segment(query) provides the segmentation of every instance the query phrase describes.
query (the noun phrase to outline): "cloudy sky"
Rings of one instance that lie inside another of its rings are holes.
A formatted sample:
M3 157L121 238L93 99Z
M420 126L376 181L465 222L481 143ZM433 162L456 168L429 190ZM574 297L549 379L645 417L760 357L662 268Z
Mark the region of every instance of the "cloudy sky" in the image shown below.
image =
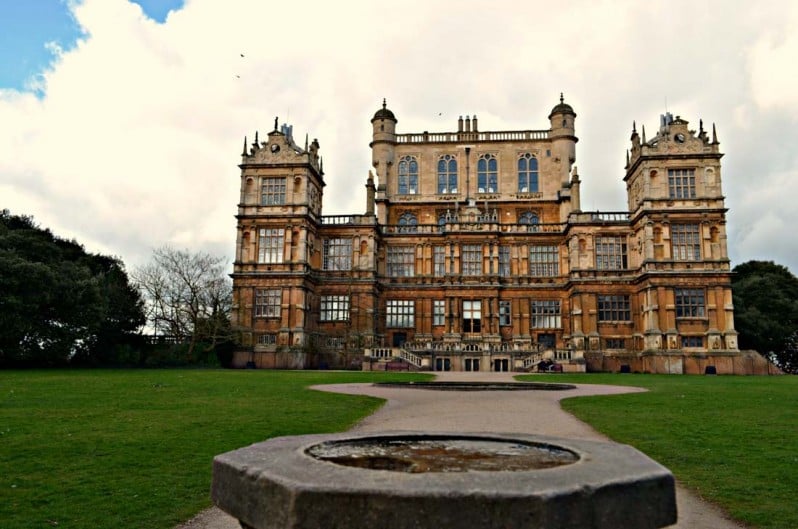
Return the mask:
M365 212L365 181L370 165L370 119L385 97L398 119L398 132L454 131L458 115L478 115L481 130L543 129L561 91L577 113L577 164L583 183L583 210L625 210L623 166L633 119L652 135L666 109L692 123L716 124L724 156L722 176L728 207L729 250L734 265L751 259L773 260L798 271L798 96L798 3L791 0L762 2L673 0L668 2L578 0L561 2L486 0L321 1L227 0L0 0L0 207L31 216L63 237L74 237L91 251L121 256L130 268L146 262L153 247L167 244L233 257L239 178L238 164L244 136L271 130L275 116L294 125L294 136L319 138L326 176L324 214Z

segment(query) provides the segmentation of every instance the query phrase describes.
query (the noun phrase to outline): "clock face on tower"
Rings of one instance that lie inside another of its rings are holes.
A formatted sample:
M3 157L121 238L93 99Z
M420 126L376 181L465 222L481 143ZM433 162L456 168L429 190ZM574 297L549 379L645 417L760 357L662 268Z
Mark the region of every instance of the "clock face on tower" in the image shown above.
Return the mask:
M678 143L684 143L685 139L685 135L682 133L678 133L674 136L674 140Z
M270 148L272 153L275 153L279 152L280 148L280 146L276 144L272 144Z

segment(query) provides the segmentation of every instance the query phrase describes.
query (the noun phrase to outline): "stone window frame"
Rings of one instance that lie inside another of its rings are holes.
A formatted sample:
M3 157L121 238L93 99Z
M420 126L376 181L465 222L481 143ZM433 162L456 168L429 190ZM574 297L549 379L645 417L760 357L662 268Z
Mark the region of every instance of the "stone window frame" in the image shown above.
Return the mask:
M537 329L557 329L562 328L561 305L560 300L530 300L530 328Z
M350 296L346 295L325 295L320 298L320 322L349 321L350 317L350 311L351 303Z
M603 323L612 322L627 322L631 321L631 305L630 296L626 295L598 295L597 302L598 321Z
M596 269L601 270L623 270L628 268L628 248L627 237L624 235L601 235L596 237L595 244L595 257Z
M407 245L404 246L396 245L386 247L386 275L390 277L413 277L415 274L415 247Z
M482 312L482 300L464 299L462 302L462 316L463 332L470 333L477 333L481 332Z
M695 172L695 168L667 168L669 197L671 199L691 199L696 198Z
M533 277L555 277L559 275L559 249L558 245L548 245L543 244L539 245L529 245L529 275Z
M446 273L445 266L445 259L446 249L445 245L433 245L433 277L444 277Z
M273 177L261 177L261 196L260 205L266 206L279 205L284 205L286 202L286 177Z
M445 300L442 299L438 300L433 300L433 319L432 326L441 326L445 325Z
M398 233L416 233L418 230L418 221L417 217L414 213L410 212L405 212L399 217L398 222Z
M438 194L451 194L458 193L459 188L458 167L458 162L456 154L441 154L438 159L437 166L437 185L436 189Z
M680 344L682 348L704 348L704 336L694 336L681 336Z
M701 228L699 224L695 223L675 223L670 225L672 259L678 261L701 261Z
M518 184L517 188L519 193L535 193L539 192L539 163L536 154L529 152L523 152L518 154L517 165L517 172Z
M280 318L281 314L282 294L282 289L264 288L256 288L254 294L254 316L257 318Z
M414 328L415 300L394 300L386 300L386 327L401 328Z
M500 277L509 277L511 274L511 245L500 245L498 249L498 270L497 272Z
M492 153L482 153L477 160L477 193L494 193L498 192L498 159L496 155Z
M398 165L397 194L417 194L419 191L418 185L419 165L417 157L413 155L406 155L400 158Z
M478 276L483 275L483 246L480 244L463 244L461 248L461 275L466 276Z
M352 269L352 264L353 242L350 238L342 237L327 237L323 239L323 250L322 269L326 271L348 271Z
M258 228L258 263L265 263L269 264L278 263L282 263L284 258L285 230L281 228Z
M512 325L511 310L511 301L507 300L500 300L499 303L499 326L508 326Z
M677 319L701 319L706 318L706 294L704 288L676 288L674 291L674 306Z

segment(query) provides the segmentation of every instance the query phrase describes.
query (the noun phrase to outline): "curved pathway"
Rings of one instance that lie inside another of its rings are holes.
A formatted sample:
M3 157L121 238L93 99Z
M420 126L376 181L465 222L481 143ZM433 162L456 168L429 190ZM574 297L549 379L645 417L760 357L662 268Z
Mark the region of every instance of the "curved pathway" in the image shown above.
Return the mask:
M453 432L525 433L609 441L606 437L562 410L558 401L564 398L583 395L615 394L644 391L640 388L582 384L578 384L576 389L559 391L493 391L489 392L449 391L380 387L361 383L318 386L313 389L350 394L368 395L386 399L386 404L373 414L365 418L351 430L359 432L402 430L419 430ZM677 484L677 503L679 522L669 529L742 529L745 527L732 521L717 508L701 500ZM212 507L177 529L240 529L237 520ZM453 372L436 372L438 381L513 381L513 373Z

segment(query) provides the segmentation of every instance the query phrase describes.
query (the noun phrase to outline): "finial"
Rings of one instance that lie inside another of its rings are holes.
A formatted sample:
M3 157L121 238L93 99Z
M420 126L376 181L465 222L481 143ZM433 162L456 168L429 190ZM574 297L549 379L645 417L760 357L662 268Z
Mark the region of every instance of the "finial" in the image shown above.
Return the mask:
M386 109L386 100L384 97L383 102L382 108L385 109Z
M642 125L642 142L645 143L646 143L646 138L645 125Z
M716 131L715 125L713 122L712 129L712 143L714 144L718 144L717 136Z
M564 97L562 92L561 91L560 98L560 103L563 104L564 102Z
M633 125L632 132L635 133L636 131L636 121L633 120Z
M307 151L308 151L308 145L309 147L308 140L308 133L306 133L305 144L304 150Z
M703 126L703 121L701 118L699 121L699 133L702 134L703 134L704 131Z
M242 156L246 156L247 154L247 138L245 134L244 141L242 155Z
M319 172L323 174L323 157L320 157L319 160Z
M628 148L626 151L626 165L628 166L630 161L629 152Z
M254 146L257 148L259 146L258 133L257 129L255 135Z
M277 131L278 129L278 117L276 116L274 120L274 130Z

